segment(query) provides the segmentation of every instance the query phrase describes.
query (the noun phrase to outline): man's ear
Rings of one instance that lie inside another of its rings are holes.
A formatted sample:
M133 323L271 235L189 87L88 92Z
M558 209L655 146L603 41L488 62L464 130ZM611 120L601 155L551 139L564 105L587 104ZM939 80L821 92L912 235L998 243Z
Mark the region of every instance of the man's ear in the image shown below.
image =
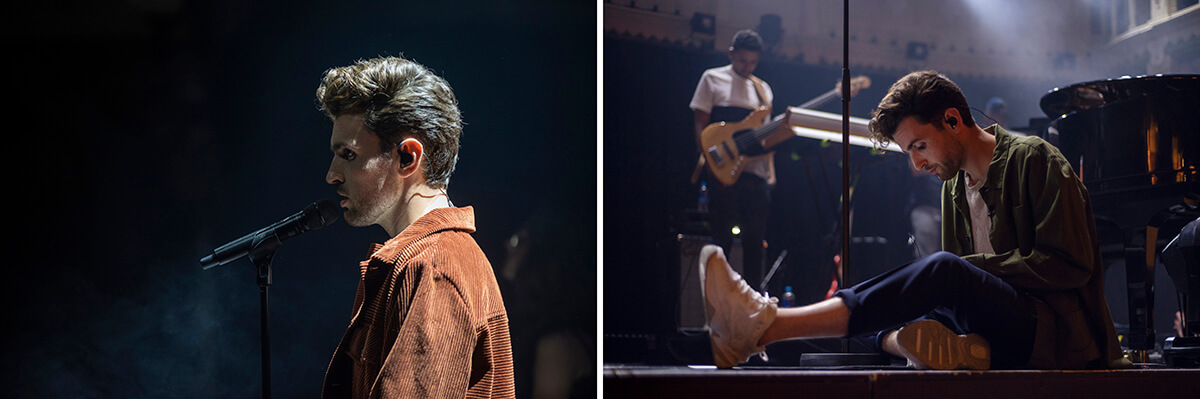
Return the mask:
M949 108L944 111L944 115L943 122L952 130L954 129L961 123L962 119L958 109L956 108Z
M402 177L406 178L412 175L418 170L423 159L423 146L416 138L409 138L404 140L396 146L397 166L397 171Z

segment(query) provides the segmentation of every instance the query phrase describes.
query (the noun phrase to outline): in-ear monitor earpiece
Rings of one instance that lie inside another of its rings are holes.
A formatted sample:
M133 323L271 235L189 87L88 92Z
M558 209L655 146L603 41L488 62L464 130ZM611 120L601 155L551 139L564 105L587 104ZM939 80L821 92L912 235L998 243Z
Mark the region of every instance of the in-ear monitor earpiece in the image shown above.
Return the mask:
M411 165L414 161L417 153L416 151L424 152L420 145L420 142L413 138L407 138L397 145L397 150L401 166L404 167ZM413 149L406 149L405 146L411 140L417 148Z

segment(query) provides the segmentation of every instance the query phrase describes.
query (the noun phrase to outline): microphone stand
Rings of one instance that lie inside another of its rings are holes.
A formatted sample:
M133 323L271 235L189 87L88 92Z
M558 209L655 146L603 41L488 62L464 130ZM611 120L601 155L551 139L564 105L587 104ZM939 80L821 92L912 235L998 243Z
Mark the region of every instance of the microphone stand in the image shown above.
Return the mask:
M842 181L842 238L841 247L839 288L846 288L850 286L846 279L850 265L849 258L850 228L850 203L849 132L850 128L849 117L850 86L849 57L849 0L844 0L843 21L843 59L842 82ZM841 353L806 353L801 355L801 364L806 366L827 367L879 366L890 364L890 359L879 353L849 353L849 339L841 338Z
M844 0L843 25L843 58L842 81L842 180L842 249L840 282L849 287L846 278L850 266L849 251L850 232L849 207L850 194L849 189L850 174L849 165L849 131L850 127L849 120L850 84L849 57L849 0ZM842 345L842 352L849 352L848 341L843 338Z
M255 237L248 255L256 268L256 282L260 289L260 299L261 351L263 398L267 399L271 397L270 389L271 385L270 374L270 334L268 289L272 282L272 272L271 267L274 255L282 243L276 233L265 236L259 236Z
M200 259L201 266L206 269L227 263L247 255L255 266L256 281L260 291L261 357L263 398L271 398L270 365L269 287L272 282L272 272L271 267L274 256L284 240L302 233L327 226L337 219L337 207L329 200L320 200L308 206L301 212L267 227L246 235L214 250L213 254Z

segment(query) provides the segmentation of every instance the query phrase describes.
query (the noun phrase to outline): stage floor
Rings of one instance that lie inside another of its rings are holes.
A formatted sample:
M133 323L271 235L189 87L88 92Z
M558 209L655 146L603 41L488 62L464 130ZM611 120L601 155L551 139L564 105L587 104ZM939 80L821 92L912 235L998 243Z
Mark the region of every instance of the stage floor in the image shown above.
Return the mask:
M934 398L1122 398L1131 399L1172 398L1200 398L1200 370L1152 368L1094 371L920 371L897 367L877 369L833 368L793 368L765 367L725 370L719 370L710 365L692 366L652 366L605 364L603 382L604 396L614 398L782 398L786 397L891 398L929 397Z

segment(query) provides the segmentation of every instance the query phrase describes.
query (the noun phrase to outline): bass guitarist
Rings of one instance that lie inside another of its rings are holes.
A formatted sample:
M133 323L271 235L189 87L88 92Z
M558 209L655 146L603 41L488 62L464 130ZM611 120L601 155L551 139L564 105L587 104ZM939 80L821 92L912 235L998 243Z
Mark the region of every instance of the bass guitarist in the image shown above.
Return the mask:
M773 157L761 151L748 159L742 174L733 185L725 186L713 180L709 187L709 213L714 241L728 252L732 249L733 234L732 230L735 225L739 227L743 251L743 276L752 287L758 287L763 277L763 245L767 224L768 211L771 204L771 193L775 180ZM773 94L769 85L753 75L763 48L763 41L757 33L751 30L741 30L734 35L729 52L730 65L705 70L697 86L689 107L694 111L695 136L698 146L704 128L715 122L744 120L753 110L766 109L769 117Z

